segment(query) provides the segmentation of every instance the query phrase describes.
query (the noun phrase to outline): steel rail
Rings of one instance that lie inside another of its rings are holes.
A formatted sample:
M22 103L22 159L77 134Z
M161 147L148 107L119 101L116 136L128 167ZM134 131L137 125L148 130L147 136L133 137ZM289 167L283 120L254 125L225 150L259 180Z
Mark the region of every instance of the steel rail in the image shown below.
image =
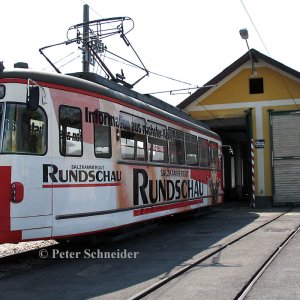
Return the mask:
M284 215L290 212L292 210L291 209L288 211L283 213L263 224L238 237L230 242L226 243L217 250L213 251L210 253L201 257L193 262L189 263L189 264L170 275L158 281L127 299L128 300L136 300L141 299L150 294L161 287L165 285L169 282L183 274L192 268L196 266L228 247L236 243L254 232L275 221Z
M251 290L254 285L278 255L281 252L300 230L300 225L297 229L293 230L289 236L284 240L262 265L247 283L241 290L234 299L235 300L241 300L245 299L245 298Z

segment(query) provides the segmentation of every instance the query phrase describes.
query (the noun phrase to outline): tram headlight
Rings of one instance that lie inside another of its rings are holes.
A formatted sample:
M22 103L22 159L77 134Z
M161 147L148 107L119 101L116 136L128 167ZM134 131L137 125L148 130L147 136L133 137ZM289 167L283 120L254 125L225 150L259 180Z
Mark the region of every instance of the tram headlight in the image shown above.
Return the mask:
M6 90L4 85L0 85L0 99L3 99L5 96L5 92Z

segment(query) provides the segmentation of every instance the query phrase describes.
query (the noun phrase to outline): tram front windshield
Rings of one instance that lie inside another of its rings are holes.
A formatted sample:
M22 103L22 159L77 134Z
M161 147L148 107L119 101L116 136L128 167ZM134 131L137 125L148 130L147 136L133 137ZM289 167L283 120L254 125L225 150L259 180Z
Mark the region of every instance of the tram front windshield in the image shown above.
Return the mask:
M0 103L0 135L2 131L2 123L3 109L3 103ZM2 136L1 134L0 136Z
M5 107L1 103L1 121L4 116L4 123L2 120L3 127L2 153L12 153L29 154L44 155L47 148L47 120L45 112L40 108L34 111L28 110L26 104L22 103L6 103Z

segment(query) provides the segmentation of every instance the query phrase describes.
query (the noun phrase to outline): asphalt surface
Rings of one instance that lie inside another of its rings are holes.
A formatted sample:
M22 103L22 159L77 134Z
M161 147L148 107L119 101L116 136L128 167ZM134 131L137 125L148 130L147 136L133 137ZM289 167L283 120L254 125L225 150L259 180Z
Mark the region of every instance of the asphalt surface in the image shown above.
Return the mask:
M170 220L144 229L147 233L140 231L141 235L107 244L95 245L86 242L82 248L70 247L69 251L60 252L40 253L46 263L41 267L0 280L0 299L128 299L150 285L168 276L194 260L218 248L237 237L257 227L288 210L284 208L275 208L264 210L252 209L240 205L224 206L222 210L213 213ZM270 255L294 229L298 227L300 222L300 211L298 208L227 248L207 261L190 270L149 295L144 299L233 299L243 286ZM250 299L300 299L300 266L299 262L300 234L298 234L280 253L255 285L248 296Z
M298 232L295 236L281 251L276 258L270 265L253 287L247 297L247 299L258 299L262 300L267 299L289 299L291 300L300 299L300 233ZM300 211L298 210L294 216L300 224Z

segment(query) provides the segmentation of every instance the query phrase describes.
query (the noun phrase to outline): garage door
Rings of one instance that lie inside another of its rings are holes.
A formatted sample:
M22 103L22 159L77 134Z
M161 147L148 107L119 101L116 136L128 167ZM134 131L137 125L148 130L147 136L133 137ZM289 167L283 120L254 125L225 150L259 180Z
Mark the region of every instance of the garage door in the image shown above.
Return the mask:
M300 203L300 111L295 112L283 113L271 113L270 117L271 119L271 130L273 146L273 154L272 161L274 185L273 184L274 204L277 205L287 203Z

